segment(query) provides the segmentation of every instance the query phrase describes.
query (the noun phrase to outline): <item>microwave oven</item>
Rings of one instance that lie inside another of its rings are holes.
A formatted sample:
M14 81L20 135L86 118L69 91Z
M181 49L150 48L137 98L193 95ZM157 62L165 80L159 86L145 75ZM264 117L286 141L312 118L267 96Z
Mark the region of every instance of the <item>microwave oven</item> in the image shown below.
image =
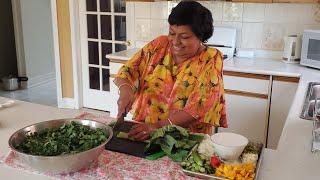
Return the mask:
M303 33L302 43L301 56L300 64L303 65L311 67L320 69L320 30L305 30Z

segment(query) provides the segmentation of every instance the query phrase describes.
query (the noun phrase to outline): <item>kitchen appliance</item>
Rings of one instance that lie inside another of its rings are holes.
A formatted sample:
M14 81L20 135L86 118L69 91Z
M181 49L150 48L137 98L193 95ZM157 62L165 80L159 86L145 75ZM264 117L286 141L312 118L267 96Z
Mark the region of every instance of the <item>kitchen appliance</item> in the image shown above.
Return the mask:
M284 45L283 56L282 58L284 62L289 63L299 63L300 59L301 51L301 37L297 35L290 35L284 38Z
M113 136L113 132L110 126L96 121L91 120L79 119L61 119L55 120L46 121L34 124L23 128L17 131L10 137L8 142L11 149L14 153L21 161L29 166L42 172L57 173L65 173L74 172L88 166L97 159L100 154L104 150L105 146L112 137ZM110 136L102 144L94 148L81 152L73 154L68 154L56 156L40 156L27 154L20 151L15 148L16 145L22 142L22 141L28 134L38 132L46 128L54 128L59 127L66 123L72 123L70 122L75 121L83 125L86 125L93 129L100 128L104 130Z
M3 89L7 91L11 91L19 89L21 86L21 82L24 81L28 81L28 78L26 77L15 77L11 75L1 78Z
M320 30L305 30L303 34L302 43L301 55L301 59L300 64L303 65L320 69Z
M212 37L208 39L209 40L205 43L210 47L212 47L216 48L222 52L224 56L224 60L226 60L230 59L234 56L236 43L236 30L235 28L221 27L215 27L214 30Z

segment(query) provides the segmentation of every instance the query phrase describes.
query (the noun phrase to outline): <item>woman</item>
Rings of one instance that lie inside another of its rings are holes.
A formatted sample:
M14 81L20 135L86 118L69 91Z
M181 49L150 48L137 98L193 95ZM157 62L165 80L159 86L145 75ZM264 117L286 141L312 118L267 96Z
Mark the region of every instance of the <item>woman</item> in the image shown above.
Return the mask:
M193 132L212 134L212 126L227 127L222 71L223 63L222 53L216 49L207 47L203 43L212 36L213 30L213 19L210 11L197 2L191 1L182 1L173 9L169 17L168 21L170 25L168 36L161 36L155 39L145 46L137 53L120 69L114 82L118 86L120 94L118 102L118 117L130 110L133 114L135 121L144 122L137 125L130 130L129 135L137 140L143 140L148 139L151 132L166 125L174 124L187 128Z

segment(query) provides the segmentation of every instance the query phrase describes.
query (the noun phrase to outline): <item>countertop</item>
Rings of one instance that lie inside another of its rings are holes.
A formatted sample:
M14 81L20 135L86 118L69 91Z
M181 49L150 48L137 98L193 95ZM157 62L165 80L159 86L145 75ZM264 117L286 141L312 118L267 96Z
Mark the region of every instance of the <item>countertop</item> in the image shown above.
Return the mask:
M139 52L137 51L141 49L135 48L131 49L130 49L114 53L106 55L106 58L113 59L121 60L125 60L125 61L129 59L137 52Z
M35 123L49 120L54 119L73 118L85 110L61 109L55 107L47 106L21 101L15 100L15 104L11 107L7 108L0 108L0 157L8 154L10 150L9 148L8 141L9 137L17 130L24 127ZM0 179L10 179L14 180L23 179L31 179L33 180L48 179L48 177L24 172L14 169L8 167L0 163ZM0 97L0 103L2 103L10 99L6 98Z
M266 149L260 170L259 179L266 180L270 179L292 180L320 179L320 173L319 169L320 161L320 154L311 154L312 121L303 120L299 117L308 83L312 81L320 81L320 70L305 67L295 64L286 64L279 60L263 59L253 59L236 58L224 62L224 70L251 73L277 75L281 76L300 77L300 81L281 136L276 150ZM80 113L78 110L73 110L61 109L19 101L17 101L16 105L10 108L4 109L0 109L0 155L4 155L9 152L7 141L9 137L14 131L30 124L51 119L73 117ZM44 179L44 176L29 174L0 165L0 175L1 179ZM115 55L108 56L116 59L126 61L131 57L125 56L118 58L119 54L126 54L124 51ZM137 49L130 50L132 55ZM0 102L8 99L0 98Z
M315 69L302 66L298 64L288 64L280 60L257 58L250 59L246 58L234 58L224 62L224 70L249 73L283 76L294 77L300 77L299 84L292 104L289 111L278 146L276 150L266 149L265 154L260 171L259 179L268 180L268 179L295 180L320 179L320 154L315 154L311 153L312 126L313 126L312 121L304 120L299 117L302 107L307 87L309 82L320 81L320 70ZM124 52L110 55L115 59L123 60L124 62L131 58ZM129 52L137 51L139 49L134 49ZM117 58L117 56L122 56L121 58Z

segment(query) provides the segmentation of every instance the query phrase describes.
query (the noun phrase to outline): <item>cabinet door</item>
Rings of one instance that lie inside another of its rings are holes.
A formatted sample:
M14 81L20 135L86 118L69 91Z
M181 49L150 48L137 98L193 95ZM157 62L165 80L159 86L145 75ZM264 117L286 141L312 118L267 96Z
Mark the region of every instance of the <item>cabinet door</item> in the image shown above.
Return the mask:
M298 84L299 83L293 82L286 82L274 80L273 83L272 87L271 104L270 111L268 136L267 145L268 148L276 149L277 145L283 129L285 121L286 121L288 113L295 95Z
M253 97L249 97L238 95L226 94L226 103L228 123L229 127L227 128L219 128L219 132L231 132L240 134L246 137L252 141L257 141L265 143L265 139L267 119L267 112L268 100L266 99Z
M112 78L114 77L110 78L110 104L111 102L110 107L110 117L116 118L118 111L117 101L119 97L118 92L118 88L113 82L114 78Z
M110 117L115 118L117 118L116 117L118 113L118 107L117 103L119 96L118 92L118 88L113 82L114 78L116 75L118 71L123 65L123 63L118 63L116 62L120 62L123 60L111 59L110 66L110 93L109 97L110 107ZM132 120L132 114L129 113L131 112L128 112L126 118L125 116L125 120Z
M273 3L316 3L319 1L317 0L273 0Z
M232 2L241 2L256 3L272 3L272 0L232 0Z

